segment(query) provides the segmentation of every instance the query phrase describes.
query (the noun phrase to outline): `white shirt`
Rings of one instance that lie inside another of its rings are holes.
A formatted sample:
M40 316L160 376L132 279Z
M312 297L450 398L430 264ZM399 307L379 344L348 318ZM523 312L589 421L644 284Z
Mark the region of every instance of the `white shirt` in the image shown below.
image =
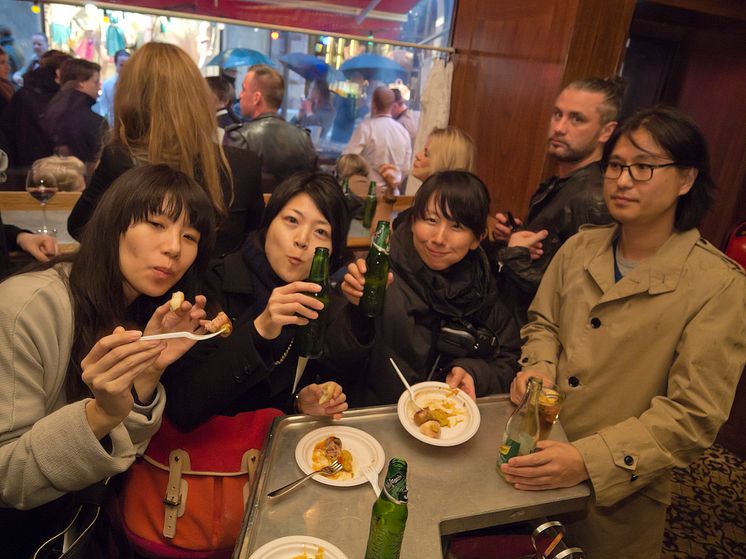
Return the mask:
M412 144L414 144L417 132L420 114L419 112L408 108L396 119L408 132L410 136Z
M118 73L103 82L102 91L97 103L92 109L106 119L110 127L113 127L114 123L114 111L113 107L115 90L118 77Z
M380 115L364 119L355 130L349 142L342 153L347 154L360 154L370 167L370 178L380 184L386 183L378 172L380 166L388 163L396 165L404 175L409 171L412 153L410 136L406 129L389 115Z

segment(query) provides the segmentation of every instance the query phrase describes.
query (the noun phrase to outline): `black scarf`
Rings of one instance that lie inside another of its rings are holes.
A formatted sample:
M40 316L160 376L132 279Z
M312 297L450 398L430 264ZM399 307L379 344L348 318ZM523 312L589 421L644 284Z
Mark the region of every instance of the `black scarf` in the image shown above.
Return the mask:
M254 231L249 234L241 250L242 256L252 280L252 285L255 297L253 315L258 316L266 307L269 297L275 288L288 284L276 274L267 259L261 232ZM283 327L279 336L271 342L275 357L280 357L295 336L296 326L291 325ZM294 364L295 360L287 359Z
M264 243L260 231L253 231L248 234L247 240L242 247L242 253L243 259L253 279L255 279L253 286L257 301L257 310L262 311L266 305L270 295L273 290L286 284L274 271L267 259L264 249Z

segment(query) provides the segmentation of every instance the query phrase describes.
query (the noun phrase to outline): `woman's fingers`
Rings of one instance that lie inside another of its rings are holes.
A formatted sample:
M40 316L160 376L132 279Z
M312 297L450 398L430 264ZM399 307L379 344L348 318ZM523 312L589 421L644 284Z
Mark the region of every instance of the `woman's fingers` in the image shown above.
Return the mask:
M357 306L362 295L362 291L351 287L347 282L343 282L340 288L343 294L348 301L353 305Z
M310 292L315 293L320 292L322 288L316 283L300 281L296 281L275 289L274 292L285 295L297 293L306 293Z
M148 360L151 356L160 354L166 346L165 342L158 340L151 341L137 341L114 347L94 362L86 363L84 358L82 379L88 384L88 380L104 375L108 377L118 376L127 371L127 367L134 367L143 361ZM86 359L91 355L90 352Z
M120 325L114 329L113 333L102 338L93 346L81 363L82 369L98 361L105 355L117 347L122 345L131 343L139 339L142 335L142 331L132 330L126 331Z
M156 350L142 353L132 356L116 366L102 374L93 377L87 383L95 395L103 392L109 395L113 395L129 391L136 378L156 362L163 348L159 348Z
M361 297L363 292L365 280L365 274L367 270L366 264L364 259L358 259L358 260L348 265L348 270L343 279L342 289L349 297L357 298Z
M205 309L207 301L206 297L202 295L197 295L195 298L195 302L190 311L189 315L192 320L200 320L206 318L207 314Z

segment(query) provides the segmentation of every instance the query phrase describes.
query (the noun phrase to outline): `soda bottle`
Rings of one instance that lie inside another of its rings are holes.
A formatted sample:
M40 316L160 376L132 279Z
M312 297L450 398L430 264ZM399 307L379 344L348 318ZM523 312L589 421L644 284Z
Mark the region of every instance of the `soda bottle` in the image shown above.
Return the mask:
M376 187L376 181L370 181L369 190L364 205L362 223L363 227L367 229L371 226L373 217L374 217L377 204Z
M405 460L400 458L392 458L389 463L386 479L380 495L373 505L370 529L365 555L365 559L399 559L405 526L408 514L407 503L408 499L407 490L407 464Z
M366 266L365 283L363 293L359 303L359 307L364 316L375 317L381 314L383 306L389 268L389 253L390 225L388 221L382 220L377 223L376 232L373 238L366 260Z
M324 309L318 312L318 318L311 320L305 325L301 327L296 335L296 342L300 357L315 358L321 357L323 351L326 322L323 317L329 302L329 249L324 247L317 247L314 254L310 274L306 281L316 283L322 287L321 292L306 294L317 299L324 303Z
M508 419L497 459L497 470L502 476L501 465L507 463L510 458L519 455L526 455L533 452L539 439L540 430L539 399L542 389L542 378L530 377L528 383L527 391L521 403Z

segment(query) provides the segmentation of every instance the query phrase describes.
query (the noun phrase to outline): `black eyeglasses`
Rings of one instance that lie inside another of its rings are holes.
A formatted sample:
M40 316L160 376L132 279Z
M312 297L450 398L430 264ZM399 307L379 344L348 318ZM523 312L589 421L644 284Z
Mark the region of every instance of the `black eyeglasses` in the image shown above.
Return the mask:
M632 180L638 182L643 182L651 180L654 174L654 170L677 165L677 162L656 165L650 164L637 164L625 165L615 162L607 162L604 167L604 178L611 180L618 180L626 168Z

